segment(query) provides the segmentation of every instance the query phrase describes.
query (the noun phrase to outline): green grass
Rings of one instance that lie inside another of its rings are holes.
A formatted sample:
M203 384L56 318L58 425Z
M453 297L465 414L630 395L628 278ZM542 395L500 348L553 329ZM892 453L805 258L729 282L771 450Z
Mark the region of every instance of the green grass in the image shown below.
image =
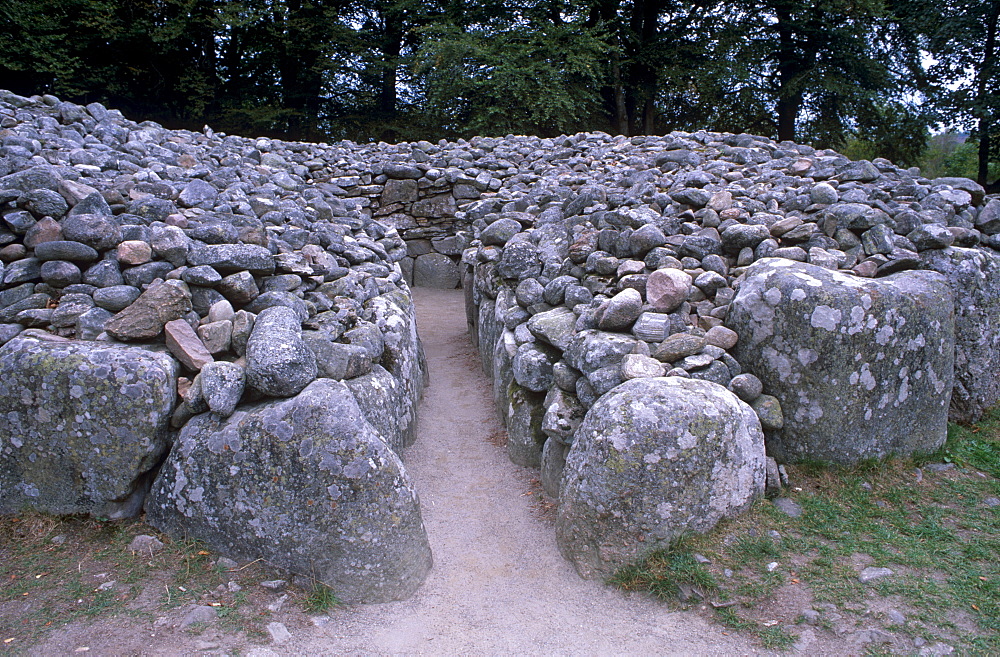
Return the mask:
M321 582L315 581L307 594L303 603L304 610L308 613L323 613L335 608L341 604L333 590L329 587Z
M903 609L907 622L890 628L903 645L919 637L928 642L943 641L965 652L1000 652L1000 507L986 507L984 499L1000 496L1000 410L996 408L974 427L950 425L946 445L937 453L906 460L867 462L848 469L813 463L788 466L794 489L783 492L804 508L801 518L789 518L768 501L761 500L745 515L722 524L704 536L689 536L664 551L651 553L643 562L621 570L611 581L626 589L648 591L661 599L677 601L678 583L698 584L711 601L736 603L714 611L724 625L753 634L768 648L788 647L787 631L797 619L786 618L778 625L762 625L762 615L780 588L792 586L805 588L804 598L814 605L833 604L844 632L869 622L868 609L888 606ZM857 576L865 565L891 568L895 575L863 584ZM925 465L950 462L956 467L938 473ZM709 556L710 566L694 561L694 552ZM816 627L829 630L833 624L822 619ZM780 564L773 572L766 568L771 561ZM922 466L922 480L918 480L916 468ZM871 649L877 655L885 646Z

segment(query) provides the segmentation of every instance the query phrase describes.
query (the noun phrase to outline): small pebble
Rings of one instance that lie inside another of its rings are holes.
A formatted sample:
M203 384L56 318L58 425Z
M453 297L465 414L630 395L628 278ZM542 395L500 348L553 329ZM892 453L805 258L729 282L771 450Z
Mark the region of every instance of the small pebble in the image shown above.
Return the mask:
M872 567L867 567L861 571L858 579L861 583L865 583L888 576L894 575L894 571L888 568Z
M284 580L277 579L279 580L269 580L260 582L260 586L267 589L274 591L280 591L286 586L287 582Z
M272 612L276 613L280 611L288 599L288 594L282 594L278 599L271 603L267 605L268 609Z
M699 553L694 553L692 556L696 562L704 564L710 564L711 560L704 556Z
M801 517L803 513L802 507L795 501L789 498L777 498L773 500L773 504L781 511L790 517L795 518Z
M217 619L217 611L215 607L204 605L200 606L193 606L181 622L180 627L182 630L196 623L206 623Z
M134 553L139 553L151 556L163 550L165 545L157 538L149 535L137 535L131 542L128 549Z
M225 557L219 557L216 562L216 567L220 569L230 571L238 569L238 564L235 560Z
M897 625L903 625L906 621L906 617L902 613L895 609L890 609L885 612L886 616L892 624Z
M779 563L777 562L769 562L766 567L768 571L769 572L773 572L779 567Z
M267 623L266 628L274 643L280 645L285 643L292 638L291 634L283 623L277 622Z
M988 508L994 508L1000 505L1000 498L994 497L989 497L983 500L983 504Z

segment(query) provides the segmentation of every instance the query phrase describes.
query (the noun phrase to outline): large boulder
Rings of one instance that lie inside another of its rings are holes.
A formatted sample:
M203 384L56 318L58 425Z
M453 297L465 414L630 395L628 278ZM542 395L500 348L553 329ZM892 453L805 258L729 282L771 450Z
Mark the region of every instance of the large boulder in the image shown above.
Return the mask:
M725 388L709 382L679 377L635 379L616 387L592 406L577 431L565 463L559 496L556 526L558 548L584 578L606 577L654 549L667 546L674 539L688 532L707 532L722 519L740 513L765 491L765 457L762 431L754 411Z
M783 427L768 432L768 451L778 459L788 461L814 460L850 464L865 459L937 450L945 441L948 407L952 389L955 339L952 294L943 275L927 271L909 271L878 279L865 279L794 261L768 258L749 266L728 314L726 325L740 335L734 354L744 369L762 380L764 392L779 399L784 416Z
M1000 402L1000 279L1000 255L988 249L949 248L922 252L921 258L925 267L943 274L947 279L955 300L955 377L950 406L950 420L957 422L970 423L978 421L986 410Z
M211 414L198 415L186 424L153 487L146 511L150 524L171 535L198 538L220 553L239 558L258 559L326 583L344 602L382 602L405 598L414 592L431 568L431 553L421 516L418 499L400 460L365 418L349 388L342 382L320 378L292 399L271 401L243 408L222 422Z
M178 365L168 354L137 347L70 341L52 342L16 337L0 349L0 497L0 513L15 513L28 508L54 514L86 513L109 518L131 517L139 513L154 469L170 446L169 420L175 406Z

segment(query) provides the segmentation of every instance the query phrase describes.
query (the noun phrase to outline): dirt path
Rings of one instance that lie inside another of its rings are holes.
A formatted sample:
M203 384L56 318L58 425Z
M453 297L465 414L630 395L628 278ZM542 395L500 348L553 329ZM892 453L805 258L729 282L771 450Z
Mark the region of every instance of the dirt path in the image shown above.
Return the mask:
M404 602L360 607L334 612L319 635L283 646L281 651L338 654L745 654L755 652L752 646L692 613L675 613L654 602L581 580L558 552L551 523L546 521L529 491L535 473L509 463L503 450L488 441L491 433L499 430L487 382L478 365L476 352L466 333L461 291L415 289L419 329L432 376L421 407L417 443L405 452L406 465L418 489L435 562L432 572L414 598Z

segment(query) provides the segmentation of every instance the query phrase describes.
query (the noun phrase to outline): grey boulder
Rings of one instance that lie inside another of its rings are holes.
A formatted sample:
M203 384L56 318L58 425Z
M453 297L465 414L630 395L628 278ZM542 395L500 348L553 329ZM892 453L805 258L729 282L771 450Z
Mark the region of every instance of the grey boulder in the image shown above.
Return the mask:
M178 365L168 354L135 347L71 341L47 342L17 336L0 350L0 450L0 513L16 513L28 508L52 514L84 513L111 518L132 517L140 512L153 470L170 446L169 419L174 409Z
M649 551L664 546L685 533L708 531L724 518L738 514L765 492L765 461L763 437L755 412L728 390L709 382L672 377L637 379L622 384L596 402L583 419L566 459L560 490L556 526L558 548L584 578L605 578Z
M769 258L750 265L729 311L726 325L740 335L734 354L744 369L761 379L764 392L777 398L783 413L783 426L768 433L768 451L780 461L820 460L848 465L863 459L935 451L945 441L948 406L952 388L955 338L952 294L944 277L934 272L912 271L873 280L855 277L808 264Z
M957 422L970 423L978 421L986 410L1000 402L1000 371L996 368L1000 360L1000 255L989 249L956 248L923 252L921 258L924 266L945 276L955 299L955 378L950 403L950 420Z
M223 422L207 413L187 422L153 487L146 514L150 524L173 536L196 538L223 554L236 559L262 559L271 564L317 580L331 587L342 601L354 603L384 602L408 597L419 587L432 565L431 552L422 521L418 499L401 462L364 417L347 385L321 378L290 400L273 400L237 412Z

